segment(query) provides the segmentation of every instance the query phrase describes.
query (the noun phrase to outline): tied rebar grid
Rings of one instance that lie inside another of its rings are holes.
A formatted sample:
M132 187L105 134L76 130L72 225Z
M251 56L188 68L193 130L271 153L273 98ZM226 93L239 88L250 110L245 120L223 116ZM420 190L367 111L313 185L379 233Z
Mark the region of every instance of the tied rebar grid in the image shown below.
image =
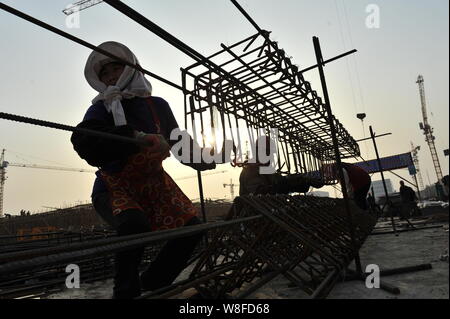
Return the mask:
M324 103L291 60L276 42L269 40L269 32L263 31L244 40L229 46L221 45L223 49L207 58L216 68L200 61L182 70L182 82L185 94L185 110L186 124L190 121L195 135L204 136L208 134L207 130L211 127L211 134L215 140L231 140L240 147L242 142L239 135L239 126L249 130L249 137L259 136L260 130L271 129L278 129L279 169L285 165L288 173L304 173L320 170L324 162L333 162L335 158L330 127ZM359 146L339 121L333 117L341 158L357 157L360 153Z
M333 286L333 282L329 282L331 274L336 281L340 273L345 270L354 257L353 249L343 200L326 198L314 198L305 196L268 195L264 196L244 196L236 198L233 208L228 216L230 220L249 217L259 214L265 217L247 223L235 224L229 227L216 230L212 236L211 243L200 258L192 272L191 279L196 280L221 269L229 270L194 286L204 297L216 299L231 296L241 298L249 295L266 282L281 274L295 286L304 291L307 295L315 297L324 297ZM376 220L368 214L352 209L353 222L356 227L355 233L357 244L359 249L375 225Z

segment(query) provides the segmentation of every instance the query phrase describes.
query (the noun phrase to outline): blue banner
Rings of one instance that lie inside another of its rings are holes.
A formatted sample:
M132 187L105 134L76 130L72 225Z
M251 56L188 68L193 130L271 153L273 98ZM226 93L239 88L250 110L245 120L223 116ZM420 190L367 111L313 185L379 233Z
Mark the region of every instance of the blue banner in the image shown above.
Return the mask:
M400 169L403 168L408 168L411 175L415 175L416 171L412 158L411 153L406 153L393 156L381 158L380 160L383 171ZM381 171L377 159L367 161L355 163L353 164L362 168L369 173L376 173Z

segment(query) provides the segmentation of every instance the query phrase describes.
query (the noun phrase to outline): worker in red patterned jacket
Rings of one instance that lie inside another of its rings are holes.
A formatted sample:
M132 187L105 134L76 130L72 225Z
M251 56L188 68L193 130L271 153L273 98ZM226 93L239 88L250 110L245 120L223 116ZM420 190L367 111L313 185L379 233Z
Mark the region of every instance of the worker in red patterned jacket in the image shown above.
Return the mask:
M344 179L348 196L349 198L353 200L358 207L364 210L368 209L368 206L366 198L371 186L371 179L369 174L365 170L360 167L356 165L342 162L341 164L343 169ZM336 164L332 164L327 171L332 174L334 178L339 180L339 174Z
M200 224L196 208L162 167L163 160L170 156L170 149L177 141L170 138L171 134L178 126L169 104L161 98L153 96L150 82L145 78L143 73L94 51L89 57L85 69L85 76L89 84L99 93L78 127L139 139L148 142L148 148L75 132L71 138L74 148L81 158L85 159L89 164L100 168L93 188L92 199L96 212L122 236L130 235L152 231L171 229ZM132 248L116 253L113 298L122 299L135 298L141 294L141 289L154 290L170 285L184 268L202 235L200 234L168 241L147 269L140 276L139 269L144 247ZM138 64L138 60L126 46L116 42L105 42L98 47L109 52L130 63ZM214 169L216 164L198 163L189 160L181 163L200 171Z

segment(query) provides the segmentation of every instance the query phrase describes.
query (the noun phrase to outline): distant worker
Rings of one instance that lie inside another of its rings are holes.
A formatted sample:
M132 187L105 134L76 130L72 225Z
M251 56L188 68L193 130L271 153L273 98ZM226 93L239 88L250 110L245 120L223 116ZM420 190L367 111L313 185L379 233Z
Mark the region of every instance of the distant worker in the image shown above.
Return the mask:
M417 197L414 191L411 187L406 186L403 181L400 181L400 194L402 202L402 207L400 215L400 219L405 219L411 217L416 210L417 208L417 202L416 204Z
M368 193L367 202L370 209L375 210L376 208L376 203L375 199L370 192Z
M449 175L447 175L442 178L442 182L444 186L444 188L446 195L448 201L449 193Z

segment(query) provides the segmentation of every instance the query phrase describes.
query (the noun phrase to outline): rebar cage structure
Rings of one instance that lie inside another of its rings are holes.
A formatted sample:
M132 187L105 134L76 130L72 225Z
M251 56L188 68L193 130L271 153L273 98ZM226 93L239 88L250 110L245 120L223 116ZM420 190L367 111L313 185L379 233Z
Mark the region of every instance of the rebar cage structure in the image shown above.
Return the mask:
M153 261L163 245L169 240L201 233L208 234L207 246L201 245L192 258L192 267L187 278L155 291L144 293L140 298L170 298L190 288L195 288L205 299L245 298L276 277L282 274L299 292L299 297L324 298L354 258L355 251L352 244L350 230L343 199L319 198L308 196L272 195L238 196L225 221L216 222L170 230L119 237L100 234L87 235L96 237L89 240L63 239L57 242L45 239L37 243L30 242L24 246L12 245L10 250L0 253L0 299L37 294L46 295L51 290L61 290L67 275L64 269L68 263L76 263L83 272L82 282L112 277L114 256L115 252L146 246L145 262ZM360 248L374 227L376 220L373 216L355 209L352 213L352 220L355 227L356 249Z
M336 279L342 270L343 272L354 257L349 227L342 199L316 198L305 196L296 196L279 195L275 196L241 196L236 199L228 217L231 220L247 218L258 215L264 217L246 223L236 224L227 228L219 229L212 235L210 244L199 259L190 277L194 279L205 277L209 273L222 269L222 274L196 285L196 289L210 298L223 298L228 294L238 298L246 297L263 285L278 275L283 275L294 287L298 287L308 296L323 296L324 288L330 289L334 285L327 280ZM355 209L352 213L352 219L356 226L356 243L359 250L376 223L376 219Z
M221 44L222 50L208 57L208 63L200 61L182 70L182 82L185 94L185 127L190 123L194 137L201 136L204 144L205 136L212 136L213 141L232 140L239 150L239 154L243 154L242 146L244 138L241 133L247 131L249 143L254 143L259 136L273 129L277 129L277 163L279 171L286 174L320 171L324 164L335 160L331 131L324 103L318 94L304 78L302 73L283 49L279 48L277 42L270 40L268 31L262 31L232 45ZM356 157L360 155L359 146L339 121L333 117L341 158Z

